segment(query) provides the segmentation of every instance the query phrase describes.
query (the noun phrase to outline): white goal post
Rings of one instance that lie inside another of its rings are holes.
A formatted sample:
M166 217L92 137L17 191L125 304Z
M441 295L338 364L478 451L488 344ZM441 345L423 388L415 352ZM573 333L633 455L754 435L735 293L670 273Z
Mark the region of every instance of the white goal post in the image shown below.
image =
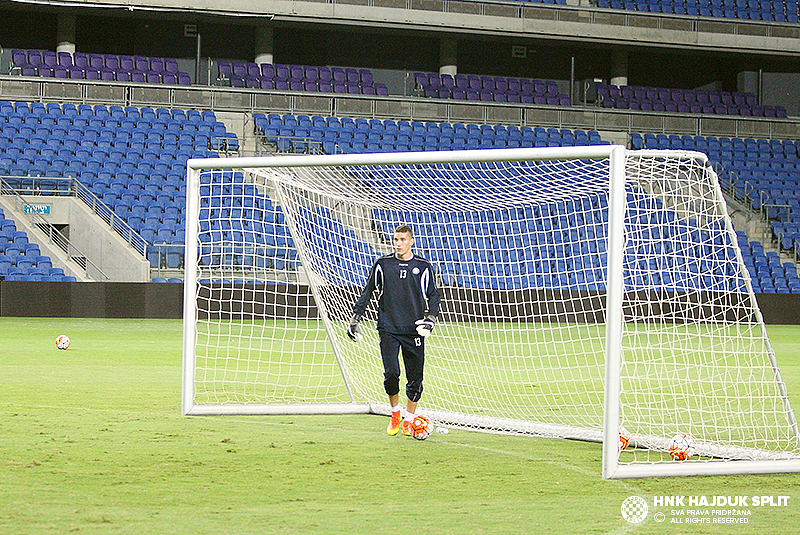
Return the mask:
M581 147L238 158L188 160L182 412L187 415L218 414L389 413L375 326L376 311L372 302L363 318L364 341L353 343L344 335L353 307L375 259L389 253L394 227L408 223L414 231L414 252L432 262L443 298L439 322L426 344L425 390L418 409L439 424L480 431L602 441L604 478L800 471L800 435L716 175L704 154L684 151L629 151L619 145ZM687 432L695 440L695 455L687 461L673 461L668 452L671 437ZM620 428L629 434L631 446L620 452Z

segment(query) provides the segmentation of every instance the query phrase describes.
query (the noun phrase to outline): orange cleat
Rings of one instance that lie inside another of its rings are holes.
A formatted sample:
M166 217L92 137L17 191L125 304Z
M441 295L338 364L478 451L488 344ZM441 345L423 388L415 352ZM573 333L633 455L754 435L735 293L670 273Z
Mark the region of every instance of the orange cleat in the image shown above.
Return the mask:
M399 432L401 421L401 411L392 412L391 420L387 428L387 433L391 436L395 436Z
M409 421L405 421L404 419L402 426L402 431L403 435L410 436L411 434L411 422Z

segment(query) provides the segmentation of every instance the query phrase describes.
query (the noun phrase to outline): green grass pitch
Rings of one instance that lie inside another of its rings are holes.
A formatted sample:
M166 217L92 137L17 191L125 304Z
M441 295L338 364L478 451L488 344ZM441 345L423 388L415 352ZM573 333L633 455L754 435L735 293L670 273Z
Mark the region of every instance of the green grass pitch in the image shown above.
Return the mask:
M180 416L181 328L180 321L0 318L0 504L0 534L76 533L109 534L437 533L470 534L590 533L687 534L714 533L787 533L796 523L796 511L800 501L800 474L602 481L600 477L600 444L455 431L422 442L385 435L385 418L371 415L339 416L184 417ZM650 500L654 496L789 496L787 507L750 507L747 524L675 524L669 507L656 509L666 514L666 523L655 522L652 513L643 524L626 523L619 510L624 499L634 494ZM800 327L771 326L768 330L796 412L800 406ZM61 333L69 335L73 344L67 352L55 349L54 338Z

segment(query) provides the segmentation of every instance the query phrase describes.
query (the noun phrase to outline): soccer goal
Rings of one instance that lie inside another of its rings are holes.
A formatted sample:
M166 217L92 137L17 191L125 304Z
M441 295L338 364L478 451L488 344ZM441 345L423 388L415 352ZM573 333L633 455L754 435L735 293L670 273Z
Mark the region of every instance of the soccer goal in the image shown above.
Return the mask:
M183 414L389 413L375 328L376 309L369 307L362 322L364 340L354 344L345 334L354 303L377 256L390 253L394 227L409 223L415 234L414 251L434 263L443 300L438 326L426 343L425 391L419 410L440 425L489 432L578 439L602 443L604 478L799 471L800 463L798 429L715 173L702 153L672 151L629 151L620 146L210 159L188 161L185 270ZM692 437L692 457L675 462L669 452L672 437L683 433ZM620 449L620 429L630 438L630 446Z

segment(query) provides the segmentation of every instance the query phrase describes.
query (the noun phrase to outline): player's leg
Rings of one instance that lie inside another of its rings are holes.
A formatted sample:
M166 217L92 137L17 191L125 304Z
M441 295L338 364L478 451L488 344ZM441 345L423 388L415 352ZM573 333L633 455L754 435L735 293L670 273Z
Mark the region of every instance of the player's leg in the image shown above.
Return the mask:
M399 431L401 423L401 414L399 402L399 383L400 371L398 355L400 348L400 343L395 336L380 330L379 335L379 343L382 360L384 368L384 387L385 391L388 396L392 412L390 422L387 427L387 433L392 436L396 435Z
M418 402L421 397L423 390L424 348L424 338L419 336L414 335L404 337L402 347L403 359L407 381L406 388L407 403L406 404L406 414L403 423L403 434L410 435L410 426L415 416Z

